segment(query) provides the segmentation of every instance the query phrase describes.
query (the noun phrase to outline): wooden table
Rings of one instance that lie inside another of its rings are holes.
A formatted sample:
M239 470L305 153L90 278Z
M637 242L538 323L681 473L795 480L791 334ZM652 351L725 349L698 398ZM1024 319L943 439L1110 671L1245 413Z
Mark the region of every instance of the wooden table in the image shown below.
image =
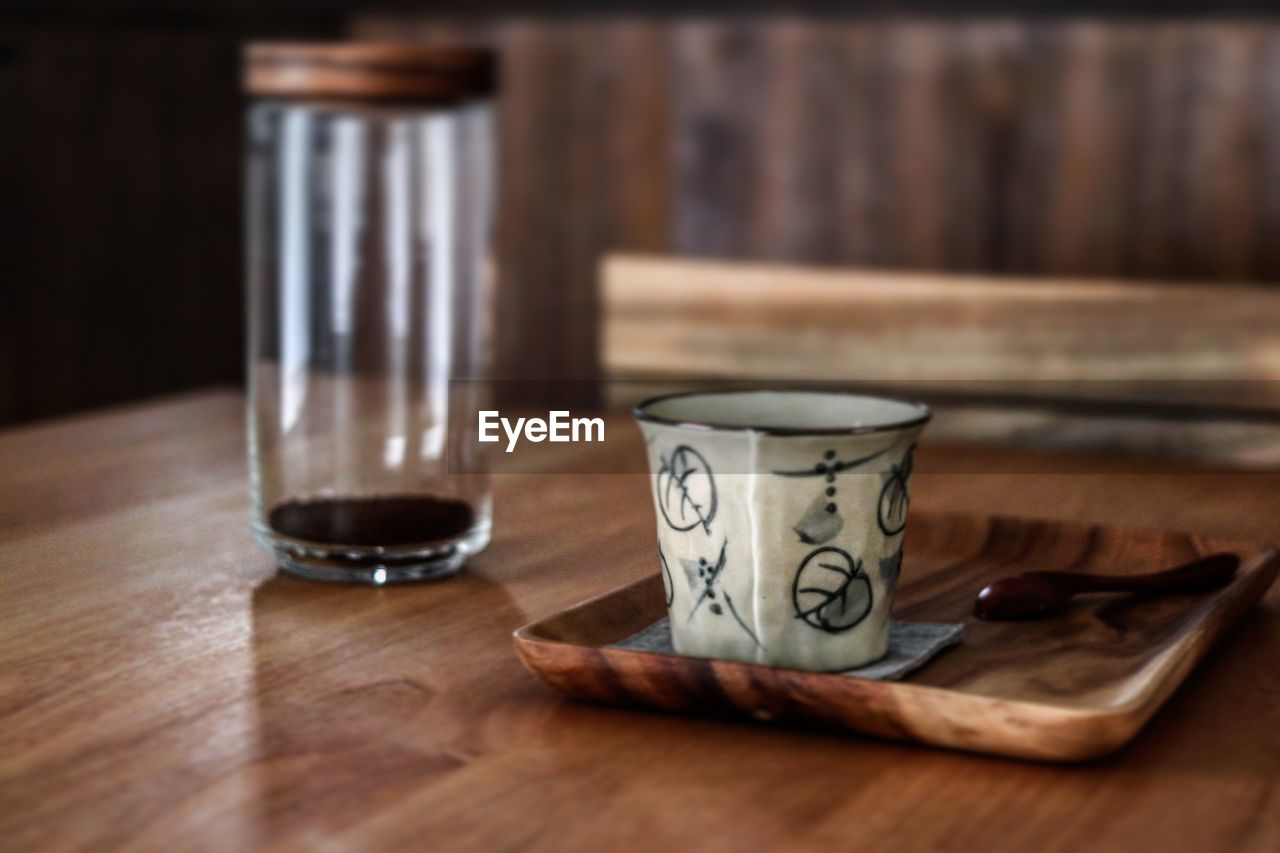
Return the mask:
M466 575L443 583L383 589L335 587L281 577L248 535L241 397L218 391L0 433L0 846L10 850L127 846L138 849L297 847L451 849L746 849L1217 850L1280 850L1280 588L1274 589L1129 748L1107 760L1075 767L1043 766L828 734L586 706L565 701L526 674L511 651L513 628L653 571L654 525L644 477L522 473L496 477L497 538ZM1280 475L1215 473L1123 460L925 445L919 459L915 506L1151 525L1280 542ZM639 458L639 436L628 427L595 452Z

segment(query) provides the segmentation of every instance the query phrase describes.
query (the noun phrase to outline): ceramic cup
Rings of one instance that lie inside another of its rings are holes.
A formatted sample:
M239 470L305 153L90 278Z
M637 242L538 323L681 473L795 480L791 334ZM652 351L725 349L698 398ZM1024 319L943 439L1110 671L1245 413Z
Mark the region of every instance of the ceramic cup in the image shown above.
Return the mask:
M658 524L659 560L668 602L673 644L678 653L818 671L841 671L873 662L887 651L890 609L902 557L915 444L931 414L922 404L837 392L759 390L679 394L647 400L634 410L646 440Z

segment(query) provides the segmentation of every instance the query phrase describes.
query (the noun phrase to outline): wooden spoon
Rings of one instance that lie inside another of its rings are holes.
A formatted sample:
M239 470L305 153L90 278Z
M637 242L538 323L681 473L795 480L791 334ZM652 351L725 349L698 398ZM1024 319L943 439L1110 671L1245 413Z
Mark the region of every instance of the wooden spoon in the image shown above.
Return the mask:
M1087 592L1138 592L1150 594L1169 594L1201 592L1223 586L1233 578L1239 565L1239 556L1223 553L1202 558L1165 571L1140 575L1104 576L1065 572L1031 572L999 580L981 590L974 605L974 616L987 620L1007 620L1043 617L1063 606L1075 595Z

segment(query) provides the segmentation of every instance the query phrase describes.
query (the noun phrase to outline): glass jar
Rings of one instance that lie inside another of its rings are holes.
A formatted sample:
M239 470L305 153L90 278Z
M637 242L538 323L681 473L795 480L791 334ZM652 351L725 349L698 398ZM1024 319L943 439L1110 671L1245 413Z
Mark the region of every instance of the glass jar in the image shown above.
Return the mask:
M492 497L472 432L489 362L491 235L493 218L495 61L490 51L382 45L285 45L252 45L246 53L246 87L252 99L248 115L248 431L253 533L287 572L316 579L376 583L433 578L454 573L489 541Z

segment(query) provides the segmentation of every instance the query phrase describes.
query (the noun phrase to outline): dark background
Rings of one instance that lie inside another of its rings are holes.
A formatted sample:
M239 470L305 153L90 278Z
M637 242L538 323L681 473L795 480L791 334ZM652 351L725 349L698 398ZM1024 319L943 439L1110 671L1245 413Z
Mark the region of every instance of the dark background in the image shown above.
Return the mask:
M858 266L1142 278L1275 281L1280 277L1280 35L1265 3L927 4L835 3L735 5L643 4L602 13L572 4L294 2L19 2L0 8L0 422L22 421L242 378L242 329L240 44L247 39L357 37L494 43L504 52L499 376L509 379L589 378L598 372L597 261L610 249Z

